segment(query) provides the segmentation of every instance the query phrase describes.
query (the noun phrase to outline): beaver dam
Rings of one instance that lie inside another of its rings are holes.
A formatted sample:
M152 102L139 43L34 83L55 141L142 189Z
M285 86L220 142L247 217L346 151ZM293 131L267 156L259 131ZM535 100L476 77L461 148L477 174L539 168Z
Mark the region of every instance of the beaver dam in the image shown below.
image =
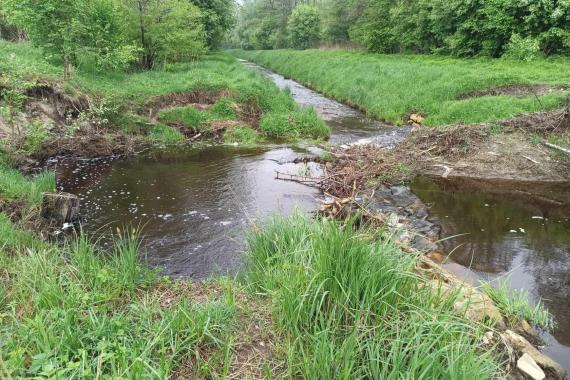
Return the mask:
M303 157L319 155L319 149L311 146L276 146L250 147L209 145L196 145L169 151L153 150L129 159L65 160L58 164L58 189L79 195L82 200L83 227L87 232L98 235L125 225L142 226L148 262L172 277L200 279L219 273L235 274L240 268L244 230L265 216L275 213L290 213L296 208L309 212L315 210L323 196L318 189L294 182L276 180L276 171L302 177L318 177L323 169L317 163L305 163ZM556 323L553 335L545 335L547 346L544 352L570 370L570 325L567 317L570 313L570 202L559 194L570 194L570 184L563 182L545 187L540 197L508 191L493 191L493 186L476 188L468 183L420 177L411 185L412 195L426 205L427 212L414 217L430 231L437 226L447 260L446 267L463 278L475 282L508 276L512 288L528 290L535 301L541 299L553 315ZM358 144L373 143L383 146L393 146L404 140L409 132L409 127L396 127L370 119L358 111L329 99L295 82L248 62L242 63L268 76L281 88L288 88L299 105L314 107L333 130L331 142L338 144ZM395 213L407 207L407 203L390 205ZM392 191L392 201L403 194L399 191Z

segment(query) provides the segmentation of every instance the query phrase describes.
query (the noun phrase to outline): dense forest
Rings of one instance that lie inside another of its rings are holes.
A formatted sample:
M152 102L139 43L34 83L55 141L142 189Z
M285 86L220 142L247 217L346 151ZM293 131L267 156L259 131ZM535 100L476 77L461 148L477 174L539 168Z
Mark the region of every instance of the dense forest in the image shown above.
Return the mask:
M232 46L247 49L307 48L321 45L350 45L363 46L371 52L395 53L400 52L452 54L458 56L487 56L498 57L506 55L516 58L528 59L538 55L566 55L570 53L570 0L541 0L533 1L507 0L279 0L246 0L239 8L238 24L230 42Z

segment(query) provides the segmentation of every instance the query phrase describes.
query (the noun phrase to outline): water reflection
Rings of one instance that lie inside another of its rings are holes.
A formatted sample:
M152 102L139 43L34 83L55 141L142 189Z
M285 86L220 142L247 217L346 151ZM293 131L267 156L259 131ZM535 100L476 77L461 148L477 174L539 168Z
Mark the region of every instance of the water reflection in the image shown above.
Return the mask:
M84 225L87 231L94 233L127 225L144 225L144 239L149 262L164 269L165 273L177 277L202 278L218 272L235 273L240 263L244 229L255 220L272 213L288 214L296 207L308 211L313 209L318 192L314 189L295 183L275 180L275 171L292 172L311 170L316 174L317 168L285 163L299 155L288 147L271 150L221 147L210 147L202 149L187 148L175 151L158 151L130 159L97 166L82 166L75 161L60 166L58 178L60 188L83 197Z
M547 194L551 200L541 197L530 196L521 191L536 188L532 183L513 188L514 192L508 192L501 186L496 186L500 191L494 193L491 186L482 191L458 182L425 178L417 178L411 189L430 207L430 216L441 224L444 236L463 234L443 242L447 252L452 252L452 260L471 269L479 278L492 279L509 274L512 288L527 290L534 300L542 299L554 317L556 325L553 335L559 343L554 342L546 351L568 368L570 368L570 321L570 235L570 204L559 202L570 194L570 183L552 184L550 190L542 188L540 193Z

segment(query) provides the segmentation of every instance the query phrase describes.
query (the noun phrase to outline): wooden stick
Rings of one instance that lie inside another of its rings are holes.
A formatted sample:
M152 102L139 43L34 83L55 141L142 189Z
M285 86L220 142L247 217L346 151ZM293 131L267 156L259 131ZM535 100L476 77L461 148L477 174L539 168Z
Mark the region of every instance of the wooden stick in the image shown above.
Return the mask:
M559 145L552 144L547 142L543 142L543 146L544 145L553 149L560 151L569 155L570 155L570 149L558 146Z

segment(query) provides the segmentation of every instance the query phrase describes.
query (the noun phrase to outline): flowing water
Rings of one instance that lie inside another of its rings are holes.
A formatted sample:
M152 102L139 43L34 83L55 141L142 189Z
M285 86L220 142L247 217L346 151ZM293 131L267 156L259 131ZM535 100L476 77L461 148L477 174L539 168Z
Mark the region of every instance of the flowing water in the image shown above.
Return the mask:
M82 198L83 228L92 235L130 225L142 227L148 262L172 277L200 279L220 272L234 274L239 270L244 241L244 231L262 218L274 213L287 214L297 208L308 213L315 208L320 195L315 189L299 184L275 179L275 171L306 175L319 175L317 165L291 164L294 159L313 151L312 147L270 146L252 148L225 146L191 146L170 151L157 150L125 160L67 161L58 166L58 186L62 190L77 194ZM535 301L541 297L558 323L553 335L546 335L549 345L545 351L570 370L570 201L566 199L553 203L527 196L476 190L447 181L440 182L420 177L411 188L423 201L431 206L431 217L443 226L444 236L464 235L444 242L448 252L452 252L453 264L447 264L449 269L475 282L485 279L492 280L510 273L511 286L528 290ZM297 83L249 62L243 64L267 76L281 88L288 88L296 101L303 106L313 107L332 128L331 142L341 144L374 142L386 146L396 144L404 139L409 130L369 119L360 112L323 96ZM563 184L547 192L570 195L570 186ZM556 199L551 193L547 198Z

